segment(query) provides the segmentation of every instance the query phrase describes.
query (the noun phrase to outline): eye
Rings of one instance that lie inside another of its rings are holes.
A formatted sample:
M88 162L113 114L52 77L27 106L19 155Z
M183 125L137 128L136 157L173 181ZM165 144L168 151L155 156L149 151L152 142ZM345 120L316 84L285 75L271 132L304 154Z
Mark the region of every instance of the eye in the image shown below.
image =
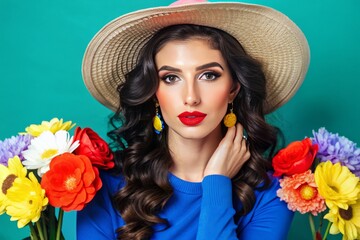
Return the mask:
M201 80L215 80L222 75L216 72L214 72L210 71L212 72L207 72L203 73L200 77Z
M175 75L166 75L162 77L161 78L162 82L163 81L167 84L171 84L176 82L179 81L179 77Z

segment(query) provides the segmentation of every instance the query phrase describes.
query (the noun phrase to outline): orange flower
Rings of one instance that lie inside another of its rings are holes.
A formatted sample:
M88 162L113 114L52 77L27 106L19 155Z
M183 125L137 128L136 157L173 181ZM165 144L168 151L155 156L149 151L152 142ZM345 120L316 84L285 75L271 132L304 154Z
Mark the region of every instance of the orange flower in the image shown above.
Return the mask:
M318 145L316 144L313 145L309 137L301 141L296 141L291 143L285 148L281 150L274 156L272 164L275 171L273 175L277 177L284 175L282 174L289 176L293 174L298 174L304 172L309 169L313 162L318 151Z
M77 210L83 209L86 203L90 202L102 185L99 175L98 169L92 166L88 157L81 155L76 155L69 153L64 153L54 158L50 164L50 169L42 178L41 185L45 190L50 203L53 206L62 208L64 211Z
M295 174L289 177L285 176L284 179L279 179L281 188L277 191L277 195L284 201L288 204L288 208L293 211L298 211L303 214L309 212L316 216L319 213L326 209L325 202L324 200L318 192L315 182L314 176L311 172L311 170L307 170L307 171L299 174Z

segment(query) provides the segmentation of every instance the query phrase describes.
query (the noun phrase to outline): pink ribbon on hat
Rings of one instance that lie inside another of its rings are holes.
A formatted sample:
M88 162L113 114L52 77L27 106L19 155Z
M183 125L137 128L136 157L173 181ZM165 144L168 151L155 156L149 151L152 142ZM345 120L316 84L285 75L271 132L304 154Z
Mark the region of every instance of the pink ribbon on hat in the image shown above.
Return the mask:
M177 6L190 4L197 3L207 2L207 0L180 0L176 1L173 3L169 5L171 6Z

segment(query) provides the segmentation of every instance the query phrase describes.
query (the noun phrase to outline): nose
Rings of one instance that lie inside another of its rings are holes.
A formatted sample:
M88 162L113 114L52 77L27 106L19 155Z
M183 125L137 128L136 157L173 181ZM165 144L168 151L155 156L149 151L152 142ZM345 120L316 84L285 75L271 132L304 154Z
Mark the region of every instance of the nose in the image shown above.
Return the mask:
M198 86L197 86L196 82L188 82L188 84L186 84L185 94L184 103L186 105L192 106L194 105L198 105L201 101L199 90Z

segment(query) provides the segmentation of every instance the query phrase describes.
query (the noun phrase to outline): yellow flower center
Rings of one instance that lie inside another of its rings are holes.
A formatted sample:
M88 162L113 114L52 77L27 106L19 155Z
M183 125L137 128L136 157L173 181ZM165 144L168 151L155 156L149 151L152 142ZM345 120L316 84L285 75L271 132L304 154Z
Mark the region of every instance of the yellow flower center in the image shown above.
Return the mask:
M339 188L338 190L337 186L329 186L333 191L338 192L339 192Z
M16 175L12 174L11 174L7 176L3 182L2 187L2 191L4 195L8 192L7 191L12 185L15 179L17 178Z
M350 205L347 210L339 208L339 215L345 220L351 220L353 216L352 208Z
M65 185L66 189L70 191L74 189L75 189L76 185L76 178L72 176L68 177L65 181Z
M58 153L58 150L56 149L48 149L44 151L41 156L42 159L48 159L52 157L53 156Z
M308 185L305 185L305 184L300 187L300 192L299 190L301 198L305 200L309 200L313 199L316 195L317 194L317 190L314 188Z

